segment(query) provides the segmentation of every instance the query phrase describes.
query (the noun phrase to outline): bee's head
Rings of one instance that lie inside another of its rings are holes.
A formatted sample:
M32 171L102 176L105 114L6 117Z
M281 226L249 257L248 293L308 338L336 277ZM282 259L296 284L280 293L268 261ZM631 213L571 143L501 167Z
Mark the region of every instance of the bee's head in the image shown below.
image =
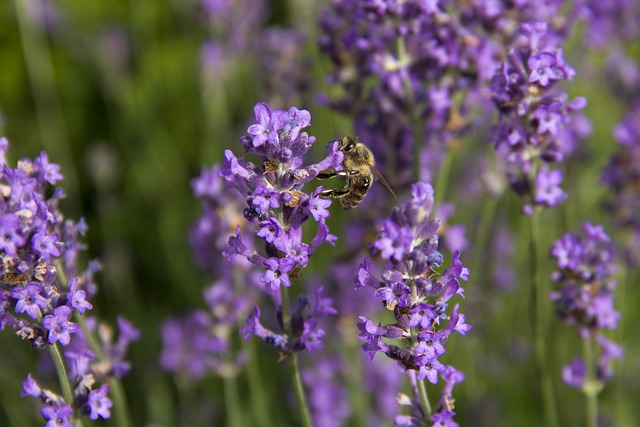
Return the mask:
M356 136L347 136L342 139L340 143L340 148L343 152L348 153L352 152L356 149L358 142L358 137Z

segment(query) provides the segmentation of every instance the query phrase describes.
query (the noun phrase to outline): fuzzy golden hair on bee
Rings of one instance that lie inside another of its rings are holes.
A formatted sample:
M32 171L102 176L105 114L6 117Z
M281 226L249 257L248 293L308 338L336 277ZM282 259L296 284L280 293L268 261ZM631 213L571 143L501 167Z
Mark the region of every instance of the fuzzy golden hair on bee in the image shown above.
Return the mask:
M344 158L342 164L344 169L340 171L332 171L324 172L318 175L318 179L327 179L337 177L346 178L347 182L345 186L341 189L330 189L324 190L321 194L322 197L329 197L339 199L343 208L347 210L353 209L359 205L368 193L374 180L381 182L396 199L398 199L385 178L375 167L375 157L372 151L355 136L346 136L339 141L338 150L343 152Z

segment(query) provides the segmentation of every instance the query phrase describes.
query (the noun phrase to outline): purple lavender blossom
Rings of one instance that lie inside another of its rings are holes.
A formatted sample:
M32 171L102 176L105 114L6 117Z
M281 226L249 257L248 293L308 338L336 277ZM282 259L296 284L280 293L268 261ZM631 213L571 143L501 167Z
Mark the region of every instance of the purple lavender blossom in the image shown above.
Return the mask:
M611 360L622 357L622 351L618 345L604 338L603 333L605 329L616 329L621 316L614 308L613 299L616 282L610 278L615 271L612 255L612 245L602 226L595 226L589 223L583 223L584 237L571 233L566 234L552 245L551 254L556 261L558 270L551 274L551 279L559 285L560 289L550 294L550 299L556 303L560 318L570 325L574 326L583 340L590 340L601 347L596 372L597 378L588 380L595 380L602 384L606 383L612 375ZM577 358L563 369L563 378L566 384L575 387L581 387L586 382L585 373L587 369L581 359Z
M0 308L3 319L2 325L12 325L19 336L32 341L37 347L58 342L67 346L79 326L68 321L74 311L81 313L92 307L86 299L86 292L80 288L80 282L85 287L91 283L74 278L69 285L57 281L56 268L62 268L64 274L75 273L75 253L81 245L77 241L77 234L68 233L68 229L77 226L71 221L65 221L57 206L62 193L58 188L47 197L48 186L63 179L58 166L49 162L47 155L43 152L34 160L24 159L20 161L17 168L11 168L4 162L2 166L3 202L0 206L0 254L6 261L0 269L3 278L0 293L5 304ZM58 260L64 260L59 267L53 264ZM28 315L32 320L21 318L22 313ZM9 146L5 139L5 149Z
M448 143L468 131L470 127L469 113L475 94L480 94L497 66L497 58L500 52L499 46L483 34L482 21L467 16L467 11L480 6L473 3L460 8L450 7L447 2L413 1L388 3L363 0L336 0L320 17L321 35L319 41L321 51L331 59L334 68L327 80L342 89L337 97L320 96L320 101L352 118L355 123L355 131L372 149L386 175L394 178L394 187L406 187L417 178L430 179L438 168ZM420 177L414 173L419 165Z
M77 332L79 329L79 325L69 322L72 310L69 306L61 306L54 309L53 313L45 316L42 321L43 326L49 333L49 343L52 344L58 342L65 346L69 344L71 339L71 334Z
M328 157L318 163L304 167L303 157L316 139L301 130L310 125L311 116L308 111L293 107L288 110L274 110L265 103L259 103L254 106L255 123L250 126L242 139L246 152L256 155L261 163L256 164L237 157L229 150L225 151L224 166L219 173L227 182L227 186L237 190L245 200L246 206L242 214L251 227L257 227L256 235L265 241L265 252L261 253L252 248L252 238L243 236L242 226L236 226L236 235L229 238L228 246L222 253L231 261L241 256L263 272L259 282L268 294L273 295L283 287L292 286L291 278L296 278L300 270L305 268L317 248L323 243L334 244L336 237L330 234L326 221L331 201L320 197L321 188L307 194L302 188L322 171L330 168L341 169L343 153L337 150L337 142L330 144ZM316 294L315 308L310 315L302 315L303 309L311 305L305 296L299 297L296 310L292 315L292 325L301 325L293 333L295 342L262 326L259 310L255 310L241 330L246 339L255 334L283 353L320 348L323 331L318 327L317 316L328 314L320 308L320 294ZM317 223L316 235L308 243L303 241L302 226L307 221ZM297 314L304 318L296 320Z
M228 375L240 372L244 365L245 357L244 353L237 353L231 361L224 355L231 350L230 336L250 308L250 299L235 296L231 284L224 280L219 280L204 291L204 298L209 311L195 310L180 318L169 319L164 322L162 328L163 348L160 359L160 364L167 372L180 373L191 379L200 379L211 373L219 375Z
M274 105L287 105L299 103L310 86L311 74L307 72L312 66L311 59L303 53L306 42L305 30L301 26L288 28L276 26L268 22L270 3L266 0L199 0L198 19L205 18L203 23L208 35L207 39L201 48L201 73L203 83L208 92L218 94L228 88L226 83L235 79L240 68L253 75L255 80L261 85L261 94Z
M89 395L87 404L90 409L90 413L89 417L91 420L95 420L99 417L106 419L110 418L110 409L112 406L112 401L105 396L109 390L109 385L102 385L99 389L91 391Z
M73 427L72 418L73 412L72 408L67 405L63 405L61 406L46 406L42 408L40 412L42 416L47 422L44 427Z
M640 214L640 193L639 189L640 175L640 102L637 103L614 129L614 137L620 145L602 174L602 182L610 189L609 196L605 202L604 207L611 217L615 228L624 231L625 240L623 245L626 262L632 266L640 265Z
M558 82L564 80L572 80L576 72L563 60L562 49L539 42L548 34L548 26L544 23L522 24L519 32L528 39L528 44L508 52L508 60L503 62L493 78L490 89L495 103L500 113L499 123L494 126L491 140L495 145L497 151L509 165L508 177L511 185L524 201L523 212L532 213L534 206L555 207L567 198L561 189L562 173L559 169L551 169L551 165L562 161L569 148L575 144L574 138L577 133L570 131L572 117L587 104L582 96L569 101L567 95L555 89Z
M21 287L17 287L11 290L11 297L16 300L15 313L26 313L33 319L38 319L40 316L40 310L46 308L48 301L41 295L42 289L37 283L30 283L23 288Z
M605 2L594 0L581 0L577 2L576 8L580 14L587 22L589 30L584 32L585 42L587 46L604 49L609 48L618 41L632 41L637 39L640 35L637 23L640 18L640 6L637 2L629 0L613 0Z
M361 264L359 273L354 279L357 288L372 287L375 294L394 315L395 323L383 326L361 316L358 325L360 332L359 339L363 341L362 350L372 359L376 353L381 352L397 362L418 381L426 379L435 384L442 377L449 383L449 377L458 379L450 384L461 381L463 377L452 375L445 377L453 368L440 362L440 357L447 352L444 345L454 331L464 336L471 328L465 321L465 316L458 311L459 305L455 305L450 314L446 313L451 298L456 295L464 296L464 291L460 285L460 280L467 280L469 270L459 261L459 251L453 254L450 267L439 273L443 258L438 251L438 220L429 219L433 208L433 188L428 184L420 182L412 186L412 198L395 208L389 219L384 222L379 236L371 245L373 254L379 253L387 262L380 280L371 273L371 264L367 259ZM387 343L384 339L394 339L405 338L407 345L402 347ZM435 416L444 416L444 411L452 411L452 405L436 412ZM426 408L422 408L423 419ZM415 401L416 408L421 405Z
M20 396L30 396L40 400L43 405L40 411L41 416L47 421L45 427L73 427L73 410L71 406L67 405L62 397L55 393L47 389L41 388L35 380L29 374L23 383L23 390Z
M305 350L309 352L323 348L322 339L326 333L319 326L318 321L321 316L333 315L337 313L333 307L331 299L324 297L322 288L315 290L315 300L313 306L305 295L300 295L297 299L291 314L292 322L292 338L282 333L275 332L262 324L261 313L260 309L256 306L253 312L247 319L246 324L239 330L246 342L253 334L278 350L282 355Z
M581 388L585 384L586 380L586 367L584 363L580 357L576 356L572 361L572 362L562 367L562 378L564 383L572 387L577 388Z
M351 409L348 403L348 397L346 391L339 383L339 377L344 375L344 367L340 360L332 358L321 358L321 354L316 354L313 360L313 367L303 370L303 380L309 391L309 402L315 427L329 427L343 425L351 413Z
M88 318L86 321L87 330L92 333L100 332L98 343L103 357L99 360L94 360L91 357L90 363L87 367L93 374L95 378L101 380L112 376L117 377L122 377L131 370L130 362L125 359L130 344L140 339L140 332L127 320L123 316L118 316L116 320L118 328L117 340L116 334L112 326L105 323L98 323L95 318ZM82 355L89 346L88 340L83 331L80 331L72 342L69 351ZM84 376L87 372L76 371L76 375ZM71 369L72 374L75 371Z
M162 368L170 372L181 372L192 378L202 378L214 368L214 363L210 356L227 350L226 344L208 335L214 324L205 312L193 312L179 320L171 319L165 321L162 328L162 335L164 343L160 361Z
M80 329L80 321L92 322L81 317L94 307L88 300L97 290L92 276L99 268L96 262L90 262L86 270L80 272L75 258L85 247L78 238L85 233L87 228L83 220L76 222L66 219L57 205L65 193L59 188L50 188L63 179L59 166L50 162L44 151L33 160L21 159L15 169L6 164L5 155L9 143L3 137L0 141L0 185L2 189L0 208L0 256L3 260L0 270L0 328L10 326L21 339L28 341L38 350L52 345L57 353L60 344L64 349L64 360L67 366L67 378L62 377L59 381L72 383L72 396L66 396L67 401L52 391L41 388L30 374L24 382L22 395L34 397L42 402L41 414L50 426L73 425L72 417L86 415L93 419L99 416L108 419L111 402L106 395L109 387L99 384L128 372L129 366L123 359L128 343L138 336L126 321L119 320L121 330L127 330L115 346L101 348L104 358L98 359ZM106 325L99 335L103 339L109 335Z
M258 76L262 81L265 97L276 105L288 105L302 101L302 97L308 90L311 85L310 77L307 70L312 69L312 64L310 59L304 55L304 46L307 41L306 33L300 28L284 28L271 26L266 28L256 38L257 42L256 51L260 54L256 55L260 63L260 72Z

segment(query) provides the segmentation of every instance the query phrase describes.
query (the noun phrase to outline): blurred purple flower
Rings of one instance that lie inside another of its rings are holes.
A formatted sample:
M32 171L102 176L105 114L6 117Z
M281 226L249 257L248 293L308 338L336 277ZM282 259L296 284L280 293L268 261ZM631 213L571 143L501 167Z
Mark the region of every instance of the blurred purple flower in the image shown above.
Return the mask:
M558 270L552 273L551 279L559 285L560 289L550 294L550 299L557 304L559 316L567 323L577 328L580 337L585 340L590 340L601 346L596 380L603 384L609 380L612 374L611 360L623 356L620 347L603 337L604 329L615 329L621 316L613 307L616 282L610 278L616 270L612 256L612 245L602 226L595 226L589 223L583 223L584 237L571 233L566 234L552 245L551 254L556 261ZM576 358L572 363L563 368L563 379L569 386L578 387L583 385L587 368L580 359Z
M632 266L640 265L640 238L640 188L639 184L640 178L640 100L624 117L622 121L614 127L614 136L619 145L602 174L601 180L609 189L609 195L604 204L606 210L612 218L614 227L624 232L625 239L622 244L626 262Z
M40 412L42 416L47 422L44 427L73 427L72 419L73 411L71 407L67 405L62 405L60 406L46 406L42 408Z
M89 417L91 420L95 420L99 417L106 419L110 418L110 408L112 407L112 403L110 399L105 396L109 390L109 385L102 385L99 389L91 391L89 395L87 404L90 410L90 414Z
M572 80L576 72L563 60L562 49L540 43L549 30L548 24L539 22L531 24L525 23L520 26L520 33L528 39L528 44L508 51L507 61L503 62L493 78L490 89L495 104L500 114L498 124L494 125L491 138L498 153L508 164L507 176L513 189L524 199L523 211L527 214L533 212L534 206L555 207L567 198L559 186L562 181L562 172L558 169L551 169L551 164L563 161L565 154L571 153L578 137L584 137L589 128L584 126L584 116L578 116L581 124L580 130L571 126L573 116L586 105L586 100L580 96L569 101L567 95L556 89L556 83L562 80ZM537 170L536 175L531 174L531 170Z

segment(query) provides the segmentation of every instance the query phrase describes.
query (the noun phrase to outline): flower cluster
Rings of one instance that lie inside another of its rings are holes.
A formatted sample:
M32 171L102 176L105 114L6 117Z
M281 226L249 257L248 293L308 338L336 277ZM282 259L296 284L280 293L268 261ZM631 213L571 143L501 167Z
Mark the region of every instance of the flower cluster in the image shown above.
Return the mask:
M74 408L91 419L108 418L111 400L106 396L110 386L104 385L96 388L98 382L104 382L111 377L124 375L130 368L124 357L129 342L138 338L137 332L123 319L119 320L121 334L117 343L103 342L96 348L91 348L78 323L72 322L72 316L83 321L82 315L93 308L87 298L96 292L93 274L100 267L94 262L82 273L77 272L76 255L84 247L77 238L86 231L86 223L66 220L57 205L64 194L60 188L48 188L63 179L58 165L50 163L45 152L33 160L25 159L19 161L16 168L9 167L4 160L9 141L0 138L0 188L2 195L0 199L0 259L0 329L11 327L17 336L28 341L38 350L59 344L65 347L64 355L69 379L73 385L73 402L64 399L51 391L41 388L29 374L24 384L23 394L39 398L43 403L42 416L48 420L59 420L60 425L70 425ZM100 336L104 339L110 336L103 327ZM90 321L86 321L88 331L91 331Z
M0 172L2 195L0 206L0 254L2 261L0 272L2 283L0 290L0 328L12 327L18 336L31 342L33 346L40 349L58 342L65 346L69 344L71 337L80 328L70 320L74 312L81 314L93 307L86 299L87 294L76 278L67 283L59 283L57 272L59 268L56 264L64 265L67 257L73 258L79 245L77 241L70 240L64 241L62 235L77 235L87 229L83 222L75 224L70 221L66 222L56 207L63 193L58 187L47 197L47 184L52 185L63 179L58 166L49 162L46 153L42 153L33 161L26 159L21 160L16 168L10 168L3 158L9 144L6 139L1 139L0 146L2 168Z
M259 67L260 72L258 76L261 81L266 98L276 105L289 105L301 101L311 85L310 77L308 70L313 68L312 60L305 56L303 48L307 41L306 32L298 28L266 27L258 37L258 41L255 56L260 62Z
M240 224L236 228L236 235L229 238L228 245L223 254L230 261L239 255L264 271L259 280L261 288L279 302L277 293L281 287L291 287L291 278L295 278L308 264L309 260L320 244L327 242L333 244L337 237L330 234L326 221L331 200L320 197L322 186L308 194L302 191L304 185L314 179L324 169L342 169L343 152L339 151L337 142L331 143L328 156L319 163L303 166L303 157L316 139L301 130L310 124L310 113L293 107L288 110L273 110L265 103L258 103L254 109L256 123L248 127L248 135L242 138L246 152L256 156L261 162L257 164L238 158L229 150L225 150L224 165L219 174L226 179L228 187L237 189L245 199L246 207L243 211L244 218L258 228L256 234L265 244L265 252L261 253L251 247L242 235ZM253 333L285 353L306 348L310 350L318 344L310 346L302 341L297 343L270 339L280 334L263 329L259 323L260 311L257 306L243 331L246 339ZM304 322L305 337L321 334L314 316L331 312L320 292L316 296L316 308ZM318 224L315 235L309 243L304 242L302 225L311 219ZM298 300L299 316L308 304L306 297ZM292 318L294 327L296 319Z
M518 30L521 24L527 22L547 22L549 27L548 39L555 44L561 40L565 40L577 16L575 8L569 7L564 0L543 0L539 1L523 0L515 2L508 0L497 0L491 2L479 1L473 1L467 7L463 8L464 25L481 25L490 37L500 40L500 44L511 45L518 37Z
M219 174L221 169L220 165L215 165L209 169L203 169L198 177L192 180L191 185L194 195L200 199L202 213L189 232L189 239L195 261L201 269L216 278L230 278L233 274L232 269L234 264L230 264L221 260L220 253L227 247L228 235L234 232L237 225L243 223L242 212L246 202L244 197L236 191L227 191L225 187L225 181Z
M195 4L199 7L198 13L200 18L204 19L203 24L217 37L225 40L225 44L230 50L239 54L246 54L254 40L252 36L266 21L268 17L268 2L263 0L254 1L244 0L234 2L214 0L201 0Z
M323 95L322 100L336 110L353 116L356 132L372 149L380 161L380 167L395 179L398 187L409 186L415 179L415 162L420 162L421 179L428 179L438 167L448 143L468 128L467 116L472 98L458 95L478 91L480 81L488 81L497 66L498 49L495 43L481 36L479 26L464 24L463 8L449 8L449 2L428 2L412 0L401 2L372 2L365 0L335 0L321 16L320 49L331 59L335 68L329 76L329 82L342 88L341 95L330 99Z
M499 111L499 123L494 126L491 139L500 155L511 165L509 180L514 190L525 199L524 211L530 214L535 206L553 207L565 200L567 196L560 187L563 177L561 169L552 169L551 165L562 161L574 143L573 139L578 131L569 128L573 113L585 107L587 101L582 97L577 97L570 101L565 93L554 90L558 82L572 79L577 72L563 60L562 48L549 48L545 38L548 28L546 22L521 25L521 33L528 41L527 45L508 52L508 60L503 62L493 78L490 89L495 103Z
M620 145L619 149L611 159L602 176L602 182L610 188L611 199L606 202L605 208L611 216L615 227L622 230L628 231L625 246L625 256L628 263L635 266L640 262L638 254L640 249L639 245L640 239L640 142L640 104L637 104L625 117L621 123L617 125L614 131L614 136Z
M628 0L612 0L605 2L594 0L581 0L576 3L576 8L578 12L587 22L590 30L584 32L585 44L592 48L609 48L619 40L633 41L640 36L640 31L638 28L637 23L640 18L640 6L637 2Z
M328 357L320 353L316 353L313 358L313 365L302 371L303 380L309 391L309 402L310 410L313 415L313 425L319 427L330 427L344 424L351 414L352 410L349 404L347 392L338 382L338 377L344 375L345 368L344 364L340 359L333 357Z
M399 363L409 372L415 372L417 382L427 378L432 383L437 383L440 376L447 383L445 395L441 396L437 412L433 416L450 418L454 415L451 394L453 384L462 382L463 374L440 362L439 358L447 352L444 345L453 331L465 335L471 328L465 321L465 315L459 312L459 303L447 314L449 300L456 295L463 296L464 292L459 280L467 280L469 270L463 266L458 250L453 254L450 267L439 273L444 258L438 250L438 219L429 219L433 208L433 188L428 184L420 182L412 186L412 198L394 209L390 218L385 221L378 237L372 244L373 254L378 253L387 263L380 279L372 275L370 259L365 258L354 281L356 290L366 286L373 288L376 296L394 316L395 323L383 326L361 316L358 325L360 332L359 339L365 341L361 348L371 359L380 351ZM404 347L388 343L384 339L405 341ZM423 420L426 408L421 408Z
M284 355L293 352L298 352L304 350L311 351L323 348L322 339L326 333L318 327L318 320L320 316L334 315L338 312L332 307L332 299L323 296L323 289L319 288L315 293L315 301L312 309L308 297L302 294L298 297L291 313L292 329L292 337L290 338L285 334L279 334L263 326L260 321L261 315L260 309L256 306L253 312L247 319L246 325L242 327L240 331L244 336L245 340L254 335L271 345Z
M89 318L86 323L88 332L96 335L100 338L99 349L99 356L91 349L87 338L82 331L78 331L74 338L66 348L64 355L68 366L67 371L69 378L73 379L73 406L78 409L79 414L93 420L110 418L111 414L112 401L107 395L110 389L107 383L110 378L123 376L130 371L130 363L124 359L130 343L139 339L140 333L124 318L118 317L117 321L119 329L118 340L113 340L113 331L110 325L104 324L96 325L95 318ZM20 396L31 396L41 401L43 406L40 412L44 420L55 421L56 425L72 427L73 410L63 397L50 390L42 388L33 377L29 374L23 384L23 390ZM96 388L98 382L103 383L100 387Z
M305 56L302 49L307 40L301 28L288 28L276 26L269 23L270 7L268 0L238 0L234 1L200 0L197 14L207 20L203 23L208 33L207 40L203 43L200 54L202 83L207 91L217 96L221 90L229 90L228 82L234 80L239 74L240 70L250 73L262 86L262 92L269 101L279 105L291 102L299 102L306 89L310 86L309 61Z
M601 347L596 371L597 381L601 384L606 383L612 375L611 360L622 357L622 349L616 344L603 336L604 329L615 329L621 316L614 308L614 291L617 283L610 278L616 269L612 259L612 250L609 237L605 233L602 226L595 226L589 223L583 223L584 237L571 233L566 234L552 245L551 255L555 259L558 270L551 274L551 279L559 285L560 289L549 296L557 304L559 316L567 323L577 328L581 339L592 339ZM576 357L573 362L563 368L563 376L565 383L574 387L588 386L586 374L588 368L582 359Z
M224 377L235 376L244 365L245 357L243 353L236 354L232 361L227 355L231 349L231 334L236 330L241 317L249 311L249 299L236 296L229 282L225 280L219 280L204 291L204 297L208 310L195 310L180 318L174 318L166 320L162 327L163 348L160 359L161 366L168 372L181 373L190 378L200 379L212 372Z

